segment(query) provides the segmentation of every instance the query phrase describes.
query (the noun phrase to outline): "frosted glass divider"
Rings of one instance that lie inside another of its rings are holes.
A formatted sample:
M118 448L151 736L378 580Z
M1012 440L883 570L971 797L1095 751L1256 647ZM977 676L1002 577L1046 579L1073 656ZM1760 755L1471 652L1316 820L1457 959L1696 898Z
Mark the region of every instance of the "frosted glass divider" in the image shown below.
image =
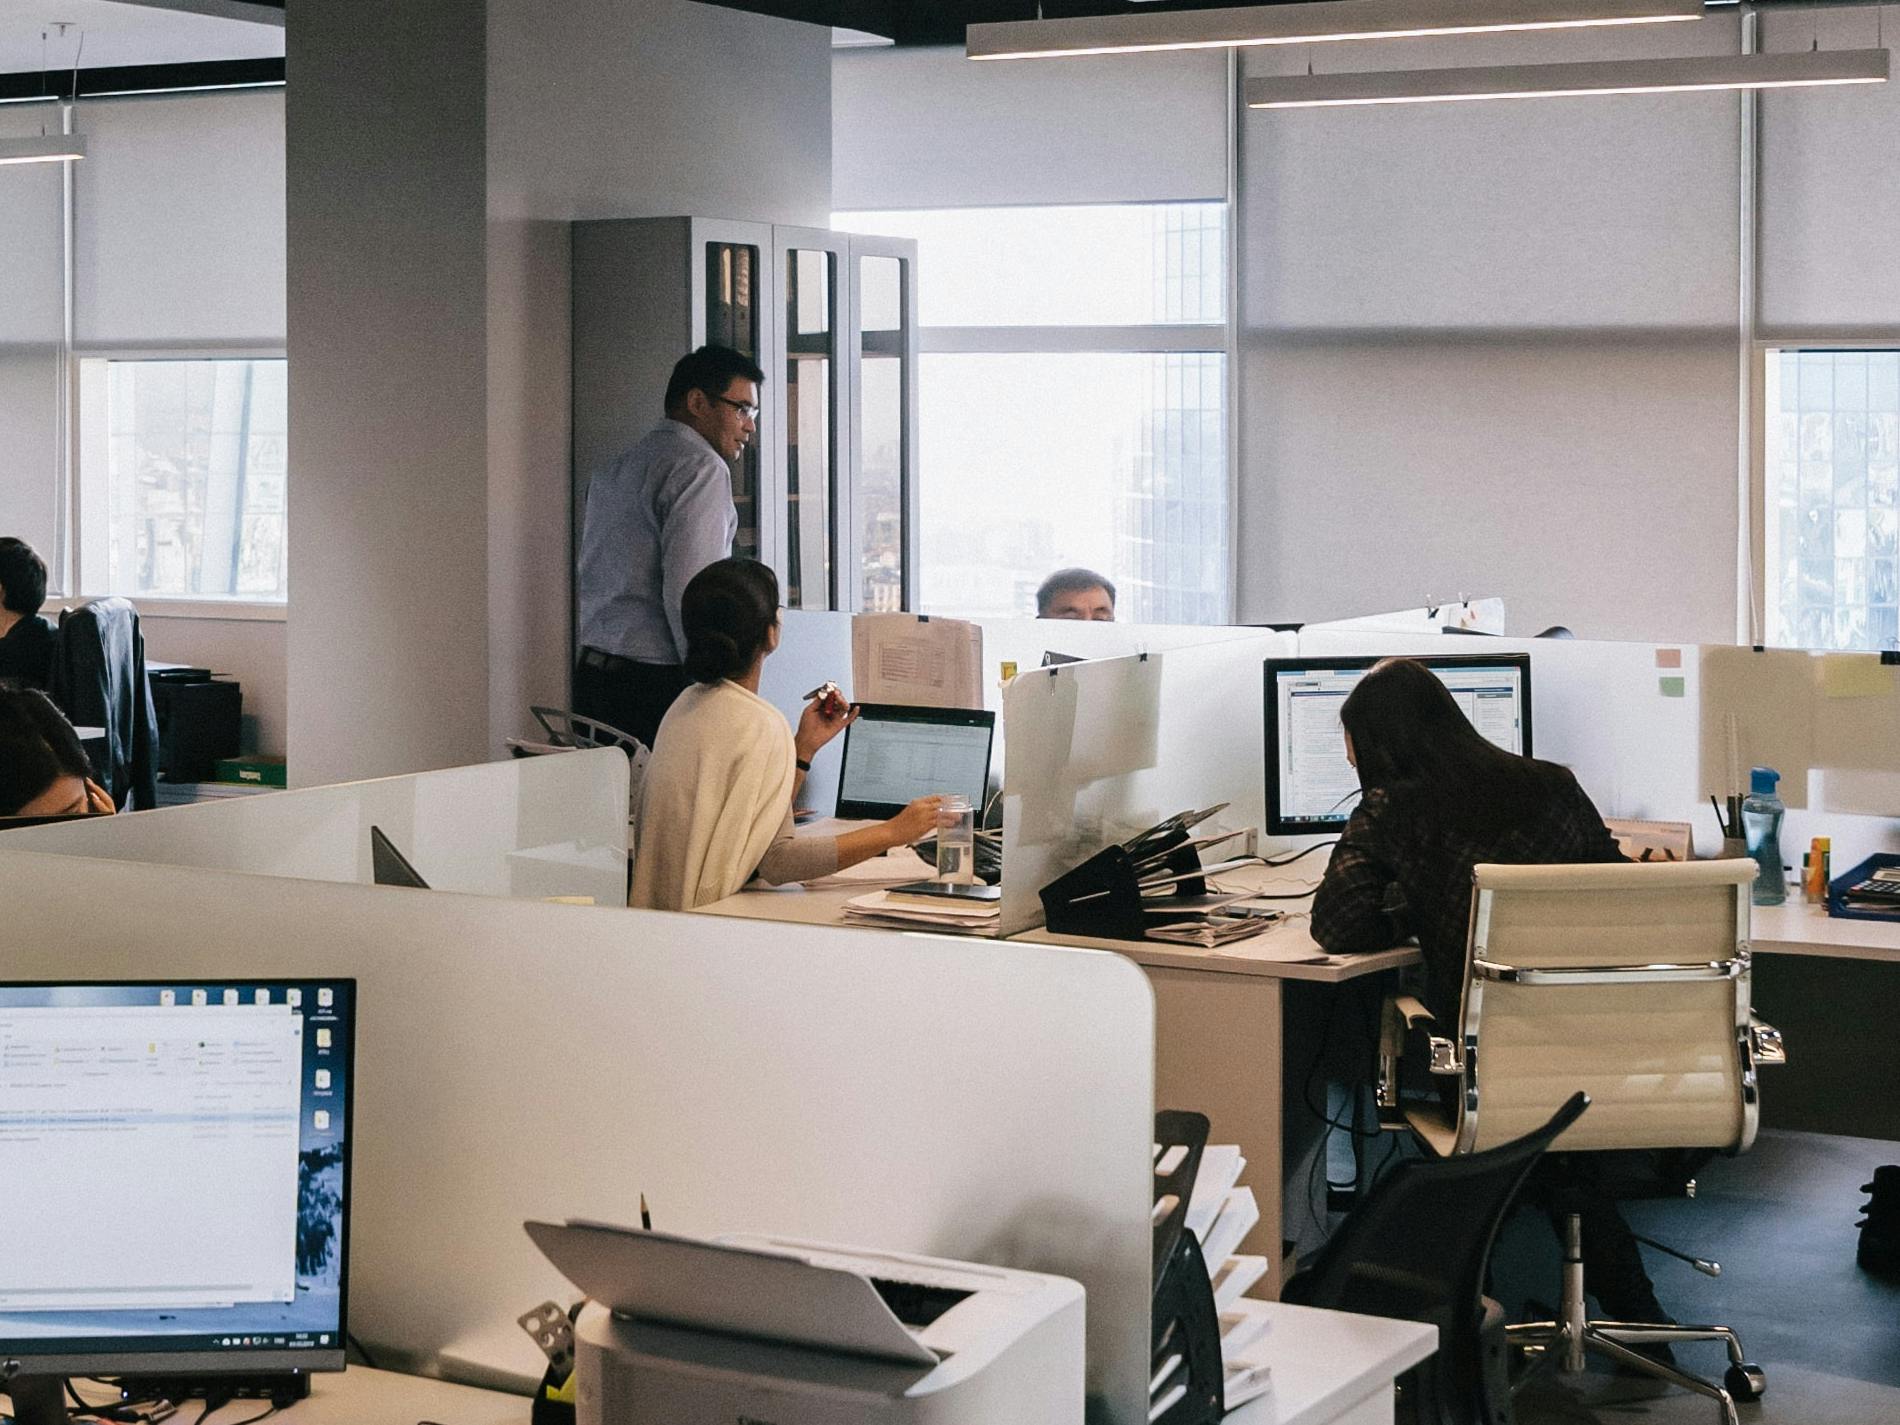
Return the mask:
M1533 754L1569 767L1605 817L1689 821L1695 826L1699 849L1711 855L1720 847L1699 769L1700 657L1696 645L1625 643L1582 640L1375 634L1307 629L1299 634L1299 652L1310 657L1529 654L1531 659Z
M45 852L326 881L372 882L368 828L379 825L433 889L489 896L590 896L602 904L625 905L629 775L626 755L614 749L593 749L313 788L282 791L0 833L0 845Z
M1262 827L1264 820L1263 666L1266 659L1294 653L1294 635L1265 632L1123 658L1063 665L1020 673L1005 691L1004 878L1000 925L1007 936L1042 923L1040 889L1105 846L1177 812L1226 802L1231 804L1202 830Z
M355 976L361 985L353 1148L352 1328L381 1360L471 1373L469 1341L486 1345L485 1378L532 1382L545 1364L513 1319L535 1302L572 1293L522 1233L523 1219L579 1217L634 1224L644 1191L657 1227L689 1233L766 1232L1061 1273L1085 1285L1091 1418L1134 1425L1147 1421L1152 1203L1153 997L1141 969L1119 956L1027 944L392 891L311 881L260 882L231 872L0 851L0 900L8 909L8 975L17 979Z

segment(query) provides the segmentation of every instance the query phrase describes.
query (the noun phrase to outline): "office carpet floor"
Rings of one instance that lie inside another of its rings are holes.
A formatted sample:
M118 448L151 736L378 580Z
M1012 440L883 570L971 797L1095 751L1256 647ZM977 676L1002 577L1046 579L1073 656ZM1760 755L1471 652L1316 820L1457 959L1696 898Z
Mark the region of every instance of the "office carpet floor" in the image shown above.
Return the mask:
M1900 1283L1873 1278L1855 1265L1858 1211L1874 1166L1900 1162L1900 1142L1766 1131L1749 1154L1706 1164L1695 1200L1628 1203L1625 1212L1637 1232L1722 1263L1722 1276L1715 1280L1645 1248L1645 1256L1660 1299L1679 1320L1721 1323L1737 1329L1746 1352L1767 1371L1768 1389L1761 1402L1740 1407L1742 1425L1869 1425L1900 1421ZM1578 1380L1539 1380L1517 1399L1518 1425L1720 1425L1716 1403L1686 1391L1616 1376L1599 1364ZM1493 1258L1494 1293L1516 1314L1527 1301L1552 1301L1559 1276L1555 1239L1543 1216L1521 1211L1508 1224ZM1698 1344L1676 1348L1682 1366L1719 1380L1725 1361L1723 1346Z

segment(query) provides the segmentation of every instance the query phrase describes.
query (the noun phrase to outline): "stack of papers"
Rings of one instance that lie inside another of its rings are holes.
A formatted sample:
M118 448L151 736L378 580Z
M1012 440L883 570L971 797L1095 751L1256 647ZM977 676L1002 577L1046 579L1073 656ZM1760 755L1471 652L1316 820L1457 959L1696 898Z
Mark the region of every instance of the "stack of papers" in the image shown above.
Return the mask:
M969 933L992 933L998 924L1000 907L997 902L969 902L897 895L881 890L852 898L844 904L843 912L847 922L892 925Z

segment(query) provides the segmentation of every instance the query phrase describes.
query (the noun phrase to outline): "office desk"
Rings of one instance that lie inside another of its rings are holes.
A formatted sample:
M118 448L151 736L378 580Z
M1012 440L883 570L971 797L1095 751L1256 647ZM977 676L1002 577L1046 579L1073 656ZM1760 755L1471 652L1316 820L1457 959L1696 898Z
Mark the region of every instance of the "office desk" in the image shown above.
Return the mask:
M442 1425L524 1425L531 1405L523 1396L483 1390L422 1377L353 1366L341 1373L315 1375L309 1398L269 1418L285 1425L415 1425L422 1420ZM210 1416L209 1425L246 1419L259 1413L262 1406L258 1401L236 1401ZM175 1419L189 1422L204 1407L188 1401ZM85 1398L96 1401L102 1397L88 1388Z
M1401 947L1371 955L1307 959L1319 955L1302 913L1251 939L1217 949L1053 934L1038 928L1015 937L1024 941L1106 950L1125 955L1144 968L1156 996L1155 1073L1157 1107L1198 1110L1209 1117L1211 1141L1238 1143L1248 1164L1242 1180L1254 1188L1261 1220L1243 1241L1243 1251L1268 1258L1268 1273L1258 1291L1276 1297L1283 1280L1284 1186L1286 1171L1283 1056L1289 1035L1285 1015L1285 981L1331 985L1418 962L1417 948ZM699 909L698 913L838 925L845 901L874 887L856 883L845 888L748 890ZM1298 892L1316 884L1325 862L1313 857L1284 869L1254 868L1220 877L1220 882L1259 891ZM1303 900L1283 903L1303 911Z
M1329 986L1415 963L1421 958L1416 947L1401 947L1369 955L1307 959L1318 954L1304 910L1309 901L1288 901L1301 912L1259 936L1214 950L1157 942L1126 942L1033 930L1017 937L1027 941L1114 950L1144 967L1156 997L1156 1106L1199 1111L1210 1119L1210 1141L1238 1143L1248 1165L1242 1180L1255 1188L1261 1220L1244 1241L1242 1250L1269 1258L1269 1273L1260 1290L1276 1297L1283 1282L1282 1243L1285 1237L1287 1167L1286 1094L1302 1087L1287 1080L1285 1049L1298 1028L1287 1019L1287 981ZM1221 883L1262 891L1294 892L1315 884L1324 864L1315 857L1283 869L1255 868L1218 877ZM1312 995L1295 1012L1321 1005Z
M1784 1032L1789 1062L1763 1074L1762 1125L1766 1127L1900 1140L1900 1066L1893 1054L1896 1012L1900 1010L1900 923L1827 917L1823 907L1792 902L1778 907L1755 907L1752 914L1753 1002L1760 1016Z
M1274 1390L1226 1416L1233 1425L1390 1425L1395 1377L1430 1355L1437 1348L1436 1329L1423 1324L1255 1301L1247 1307L1271 1319L1265 1349L1273 1367ZM531 1405L526 1397L354 1366L344 1373L316 1376L310 1397L271 1418L287 1425L415 1425L419 1420L445 1425L523 1425ZM257 1402L237 1401L212 1416L209 1425L258 1414ZM200 1407L188 1406L179 1418L190 1418Z
M1273 1390L1225 1415L1226 1425L1390 1425L1394 1417L1394 1383L1397 1376L1431 1355L1437 1348L1437 1328L1424 1324L1269 1302L1245 1301L1242 1309L1270 1319L1266 1351L1273 1372Z

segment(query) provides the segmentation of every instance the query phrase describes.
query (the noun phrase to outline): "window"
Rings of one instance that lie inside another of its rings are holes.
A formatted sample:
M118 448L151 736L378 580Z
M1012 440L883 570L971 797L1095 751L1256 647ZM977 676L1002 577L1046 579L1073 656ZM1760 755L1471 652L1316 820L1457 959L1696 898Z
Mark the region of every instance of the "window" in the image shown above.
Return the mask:
M1226 209L1220 202L837 214L835 227L917 240L920 325L920 592L923 611L986 616L1032 615L1036 586L1056 568L1083 564L1115 581L1121 618L1152 622L1221 622L1228 616L1227 318Z
M287 598L287 363L281 359L194 359L138 360L87 358L80 363L80 578L85 593L279 603Z
M1900 350L1772 350L1767 355L1765 389L1764 542L1766 638L1770 644L1821 649L1900 649L1900 580L1896 566L1900 484Z

